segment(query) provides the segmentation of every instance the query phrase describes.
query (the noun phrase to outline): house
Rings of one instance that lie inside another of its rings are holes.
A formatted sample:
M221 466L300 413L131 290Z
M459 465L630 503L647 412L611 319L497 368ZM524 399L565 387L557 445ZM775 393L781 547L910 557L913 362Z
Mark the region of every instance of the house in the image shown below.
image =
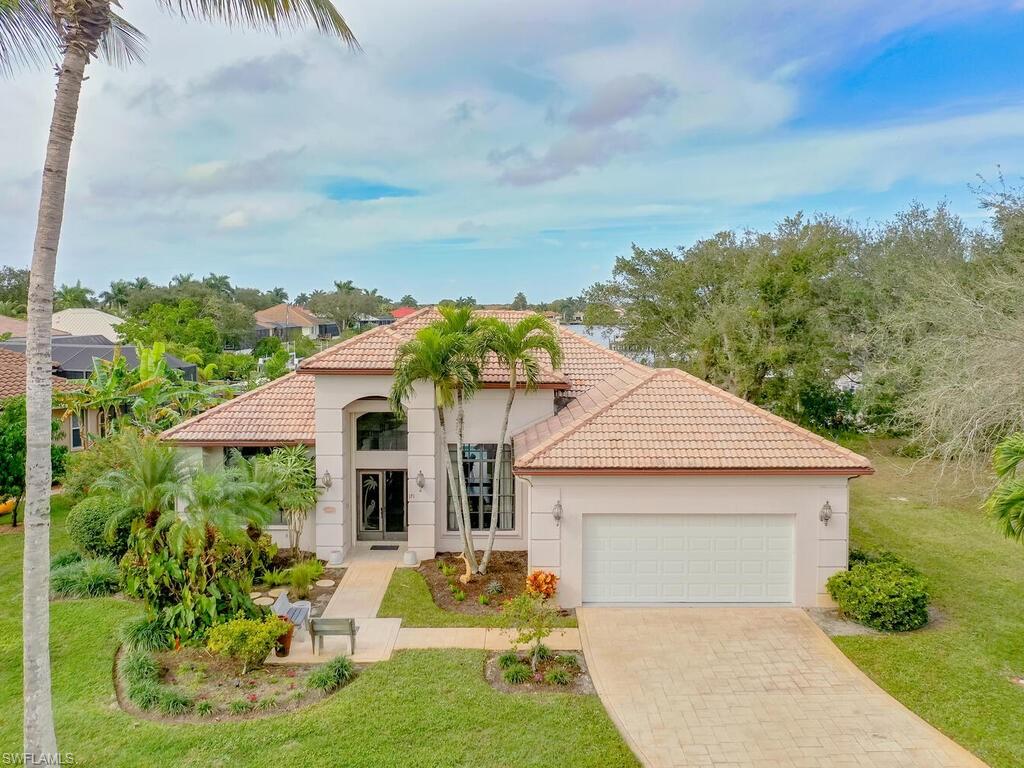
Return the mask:
M108 343L118 342L119 335L116 329L123 321L120 317L92 308L73 308L55 312L52 317L52 327L57 330L73 336L103 336Z
M535 391L518 393L510 418L511 444L499 452L495 444L507 392L508 374L493 361L484 366L481 388L466 406L464 462L476 542L482 544L495 507L492 495L495 471L509 480L498 504L497 548L528 551L529 566L558 573L560 604L658 602L827 604L826 578L848 564L848 480L873 471L866 459L677 369L650 369L559 326L565 361L560 371L542 363ZM406 420L393 416L387 404L397 347L438 316L435 308L424 308L388 326L375 328L304 360L298 371L190 419L163 434L211 467L222 461L225 447L265 450L278 445L306 445L314 452L323 492L301 543L324 559L391 542L423 559L462 548L448 499L445 462L454 459L455 447L443 437L430 385L421 382L406 403ZM480 312L511 322L529 313L509 311Z
M389 314L387 315L376 315L361 313L353 317L353 326L361 328L369 328L384 325L388 325L394 322L395 318Z
M339 335L339 325L328 319L318 317L302 306L281 303L272 307L255 312L254 317L257 328L257 337L276 336L283 339L290 339L300 335L311 339L332 338Z
M0 338L26 338L28 330L28 324L26 320L0 315ZM53 336L60 336L67 335L65 332L54 329L51 332Z
M415 313L419 310L414 307L401 306L391 311L391 316L396 320L401 319Z
M64 379L86 379L94 372L94 359L112 361L117 354L124 357L129 368L134 369L140 364L135 345L120 345L109 342L105 336L69 336L53 337L51 351L54 374ZM166 353L164 359L169 367L179 370L186 380L197 381L197 366ZM0 347L23 354L25 350L25 339L0 342Z
M59 442L71 450L79 450L83 447L86 434L97 434L101 431L98 411L91 410L86 413L84 419L80 421L76 415L69 415L64 408L53 408L53 418L61 423L61 437ZM27 360L23 354L11 350L0 348L0 403L10 398L26 394L26 380ZM77 384L57 376L52 377L54 392L74 390Z

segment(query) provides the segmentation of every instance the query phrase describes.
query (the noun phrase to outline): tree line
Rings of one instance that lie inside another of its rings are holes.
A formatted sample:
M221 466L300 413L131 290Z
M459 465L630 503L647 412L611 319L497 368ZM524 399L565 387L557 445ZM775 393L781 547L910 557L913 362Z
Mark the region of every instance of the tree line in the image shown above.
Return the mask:
M820 432L867 431L906 435L915 449L948 462L970 463L987 454L1002 437L1024 428L1024 386L1018 373L1024 347L1024 199L1021 191L1001 184L974 189L989 221L972 227L943 203L930 209L916 202L883 223L867 225L826 215L787 217L769 231L726 231L678 248L633 249L615 262L612 278L587 290L587 322L619 324L622 347L645 362L681 368L731 392Z

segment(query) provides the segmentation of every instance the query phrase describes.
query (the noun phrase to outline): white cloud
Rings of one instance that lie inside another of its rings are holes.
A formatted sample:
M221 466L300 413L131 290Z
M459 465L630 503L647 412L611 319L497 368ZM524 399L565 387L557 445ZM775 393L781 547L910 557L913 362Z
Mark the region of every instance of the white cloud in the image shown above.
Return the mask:
M244 210L235 210L224 215L218 220L217 225L218 229L225 230L234 230L247 228L250 224L249 216Z

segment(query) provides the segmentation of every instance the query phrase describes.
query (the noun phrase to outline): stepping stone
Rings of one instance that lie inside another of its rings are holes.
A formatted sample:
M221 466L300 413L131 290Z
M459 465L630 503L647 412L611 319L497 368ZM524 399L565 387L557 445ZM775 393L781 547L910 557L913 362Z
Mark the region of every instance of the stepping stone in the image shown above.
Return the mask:
M254 604L261 606L269 606L274 604L275 600L270 597L259 597L254 600Z
M255 600L263 595L261 594L263 593L254 591L249 593L249 597L254 600Z
M336 582L331 579L321 579L316 582L316 586L324 588L330 587L334 586Z
M277 587L269 590L269 595L276 597L286 593L289 591L287 587Z

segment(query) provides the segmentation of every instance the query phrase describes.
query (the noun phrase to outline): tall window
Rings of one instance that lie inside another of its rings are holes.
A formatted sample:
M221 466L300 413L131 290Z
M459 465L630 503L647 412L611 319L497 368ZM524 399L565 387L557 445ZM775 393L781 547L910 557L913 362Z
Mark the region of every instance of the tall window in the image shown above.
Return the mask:
M80 420L77 415L72 414L70 419L71 435L71 444L72 448L82 448L82 436Z
M393 414L389 412L364 413L356 419L356 449L362 451L379 450L398 451L407 449L407 430L406 423L400 420Z
M463 444L463 464L466 478L471 526L473 530L487 530L490 526L493 509L493 490L497 448L496 444ZM505 531L515 530L514 514L514 481L512 473L512 451L510 445L504 445L500 467L502 473L501 498L498 507L498 530ZM453 499L459 489L448 487L448 531L458 530L458 526ZM456 445L449 445L449 453L457 480Z

